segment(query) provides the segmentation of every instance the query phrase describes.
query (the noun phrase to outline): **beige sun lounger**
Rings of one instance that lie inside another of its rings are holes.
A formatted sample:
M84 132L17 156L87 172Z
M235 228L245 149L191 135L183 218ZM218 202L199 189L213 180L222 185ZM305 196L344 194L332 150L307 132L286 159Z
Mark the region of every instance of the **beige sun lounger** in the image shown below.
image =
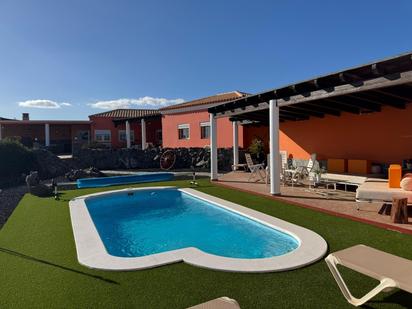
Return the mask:
M360 306L378 294L382 291L388 291L394 288L399 288L412 294L412 261L363 245L357 245L346 249L329 254L325 260L342 293L349 303L355 306ZM338 263L339 264L365 275L371 277L380 281L381 283L360 299L353 297L340 274L337 268Z
M371 201L392 202L393 197L400 198L408 198L408 204L412 204L412 191L406 191L400 188L388 188L388 181L379 181L381 182L373 181L367 181L359 187L356 192L356 201Z
M186 309L240 309L240 307L236 300L231 299L227 297L222 297L215 299L189 308Z

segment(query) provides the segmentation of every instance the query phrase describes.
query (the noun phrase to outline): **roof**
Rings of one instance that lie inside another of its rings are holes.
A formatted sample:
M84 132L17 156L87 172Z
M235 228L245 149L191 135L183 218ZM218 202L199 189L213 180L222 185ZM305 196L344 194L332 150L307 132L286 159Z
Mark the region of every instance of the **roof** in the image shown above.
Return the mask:
M6 121L11 120L11 119L0 117L0 121Z
M190 101L166 107L160 109L158 110L163 111L174 110L184 108L198 106L202 105L206 105L218 103L222 103L231 101L248 96L249 94L243 92L237 91L232 91L230 92L222 93Z
M65 125L63 124L70 125L87 125L92 123L91 121L85 120L34 120L8 120L0 119L0 123L3 124L7 124L28 125L33 125L54 124L58 124Z
M91 115L88 117L104 117L120 119L125 118L141 118L151 116L155 116L160 115L159 111L154 109L116 109L114 110L108 111Z
M304 120L310 117L317 116L322 117L323 114L333 114L338 115L342 112L352 112L357 114L367 112L380 111L381 106L388 105L399 108L405 108L405 104L412 102L412 94L409 90L412 86L412 52L403 54L322 76L277 88L243 98L236 99L218 106L210 107L208 111L218 116L229 116L248 113L252 111L267 110L269 100L276 100L281 112L281 120Z

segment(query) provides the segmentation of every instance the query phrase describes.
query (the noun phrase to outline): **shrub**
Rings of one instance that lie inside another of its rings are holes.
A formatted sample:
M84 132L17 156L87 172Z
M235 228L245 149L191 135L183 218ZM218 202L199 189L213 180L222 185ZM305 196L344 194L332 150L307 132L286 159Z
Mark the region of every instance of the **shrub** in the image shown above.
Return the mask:
M3 178L9 177L14 178L20 178L22 173L27 173L35 166L35 162L33 154L31 150L27 148L17 141L8 139L0 141L0 177Z
M259 138L254 138L251 143L249 147L248 146L248 151L260 162L262 162L264 159L265 161L265 149L263 140Z
M83 144L81 147L81 149L111 149L109 148L111 147L106 144L96 142L92 142L88 144Z

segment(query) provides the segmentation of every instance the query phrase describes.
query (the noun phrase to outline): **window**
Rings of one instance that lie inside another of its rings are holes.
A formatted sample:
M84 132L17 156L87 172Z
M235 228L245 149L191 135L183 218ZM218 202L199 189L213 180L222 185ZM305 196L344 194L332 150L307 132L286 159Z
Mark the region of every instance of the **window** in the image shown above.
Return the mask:
M201 139L206 139L210 138L210 123L208 122L202 122L201 124L200 122Z
M178 138L181 139L189 139L190 135L190 128L188 124L180 124L182 125L178 125Z
M126 142L126 131L124 130L119 130L118 133L118 137L120 142ZM133 143L134 139L135 141L134 130L130 130L130 138Z
M98 142L111 142L111 131L109 130L95 130L95 141Z

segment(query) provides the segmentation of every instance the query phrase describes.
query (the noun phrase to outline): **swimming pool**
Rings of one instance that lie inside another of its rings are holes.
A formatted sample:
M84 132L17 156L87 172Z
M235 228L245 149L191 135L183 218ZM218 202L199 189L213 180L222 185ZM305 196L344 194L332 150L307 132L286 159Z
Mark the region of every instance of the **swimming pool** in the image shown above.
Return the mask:
M168 187L128 189L96 194L75 199L70 202L70 209L79 262L90 267L117 270L143 269L181 261L203 267L223 270L253 272L286 270L306 265L321 258L326 253L327 243L314 232L258 212L191 189L180 189Z
M153 182L168 181L174 179L174 174L165 172L138 172L133 175L119 176L102 177L96 178L85 178L77 180L77 187L82 188L105 187L115 185L129 184L136 183Z
M130 257L137 257L190 247L195 247L207 253L228 257L239 258L262 258L276 256L290 252L298 247L298 240L292 236L215 205L176 189L170 189L158 190L154 189L141 191L136 194L92 198L86 201L87 208L108 253L115 256Z

